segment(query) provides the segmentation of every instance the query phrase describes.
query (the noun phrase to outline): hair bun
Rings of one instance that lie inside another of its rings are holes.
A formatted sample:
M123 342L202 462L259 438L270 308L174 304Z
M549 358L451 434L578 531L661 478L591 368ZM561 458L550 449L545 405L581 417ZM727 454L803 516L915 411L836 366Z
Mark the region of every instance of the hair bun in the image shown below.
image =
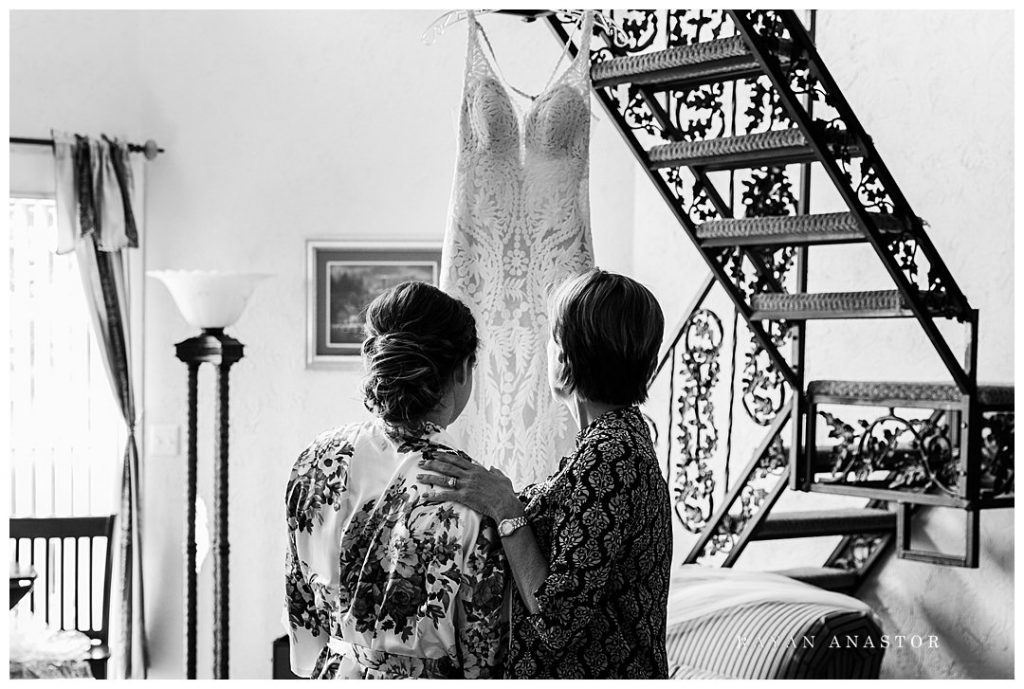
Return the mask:
M366 336L362 346L367 375L363 385L366 406L390 424L413 425L440 404L451 383L456 367L476 350L477 342L474 319L466 306L431 285L410 282L401 284L381 294L367 309Z

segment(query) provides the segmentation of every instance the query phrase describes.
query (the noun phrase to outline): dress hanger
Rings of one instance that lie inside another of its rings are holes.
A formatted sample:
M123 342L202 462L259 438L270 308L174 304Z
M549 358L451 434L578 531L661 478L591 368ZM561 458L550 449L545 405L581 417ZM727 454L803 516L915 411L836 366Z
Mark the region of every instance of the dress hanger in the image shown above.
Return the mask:
M449 28L455 24L466 19L468 15L468 10L452 10L442 14L430 24L420 38L426 45L431 45ZM614 21L610 19L600 10L594 10L595 26L618 45L623 45L629 40L625 33ZM587 10L542 10L527 14L523 12L523 21L532 21L542 17L560 13L569 15L578 21ZM502 12L500 10L484 9L474 11L478 15L490 14Z
M485 30L479 25L480 35L490 54L492 68L499 77L504 87L532 101L539 97L539 95L532 95L514 86L505 76ZM559 69L570 49L572 42L571 38L566 43L557 63L540 93L546 92L555 80ZM584 16L580 16L574 25L573 32L582 29Z
M459 22L467 19L469 12L465 10L450 10L438 16L427 28L421 36L421 40L427 45L433 45L437 38L442 35L449 28ZM601 31L617 45L627 45L628 37L620 27L600 10L594 10L594 26ZM528 14L522 13L523 21L532 21L539 18L559 13L559 10L542 10ZM564 13L574 17L578 22L588 10L565 10ZM500 10L485 9L473 11L476 16L499 13ZM601 120L597 113L592 110L590 116L595 121ZM528 97L532 97L513 87L505 80L507 86Z

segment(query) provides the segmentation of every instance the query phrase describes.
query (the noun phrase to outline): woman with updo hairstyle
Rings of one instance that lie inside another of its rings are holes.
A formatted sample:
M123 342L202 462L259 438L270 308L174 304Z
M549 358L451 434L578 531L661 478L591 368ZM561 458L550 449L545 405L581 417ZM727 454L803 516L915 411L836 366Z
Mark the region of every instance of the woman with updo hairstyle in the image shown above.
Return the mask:
M298 456L285 491L288 534L285 613L290 640L292 671L299 676L317 678L482 678L502 676L508 623L501 613L505 587L505 561L494 521L467 507L451 503L425 503L422 497L429 487L416 479L421 464L443 452L473 462L453 444L445 429L462 413L470 395L477 340L474 318L465 305L427 283L404 282L384 292L368 306L362 355L366 373L362 387L364 402L375 418L323 433Z
M368 373L363 386L366 406L386 423L400 428L413 429L425 422L432 422L441 427L448 425L463 412L472 386L472 368L478 343L474 319L467 306L426 283L408 282L388 291L372 302L367 311L365 339L361 350Z

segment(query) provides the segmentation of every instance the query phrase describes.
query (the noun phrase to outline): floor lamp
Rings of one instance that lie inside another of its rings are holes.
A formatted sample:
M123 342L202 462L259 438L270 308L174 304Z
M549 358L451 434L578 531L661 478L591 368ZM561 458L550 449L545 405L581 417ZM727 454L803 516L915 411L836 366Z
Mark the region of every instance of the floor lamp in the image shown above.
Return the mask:
M231 366L242 358L244 345L223 331L238 320L254 288L265 274L173 270L169 271L149 271L149 275L165 283L186 321L202 332L175 345L176 356L188 366L188 454L186 470L185 547L184 660L187 679L196 679L197 626L197 597L195 516L197 477L197 416L198 372L201 364L210 363L217 368L217 382L214 484L214 531L212 541L214 589L213 660L213 678L226 679L229 673L229 557L228 521L229 374Z

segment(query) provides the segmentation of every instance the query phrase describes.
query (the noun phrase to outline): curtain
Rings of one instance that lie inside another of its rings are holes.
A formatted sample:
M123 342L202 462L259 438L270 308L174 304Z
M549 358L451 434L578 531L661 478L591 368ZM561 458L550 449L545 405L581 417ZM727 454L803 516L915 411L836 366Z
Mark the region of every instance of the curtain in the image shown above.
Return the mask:
M127 145L119 140L97 139L55 133L57 235L54 249L58 253L75 252L95 333L104 355L103 361L126 426L127 440L122 461L119 508L116 517L114 544L115 564L112 584L109 676L116 678L145 678L148 664L145 635L139 495L140 491L139 461L135 433L137 418L133 391L129 277L126 250L138 248L138 200L141 196L142 170L133 166Z

